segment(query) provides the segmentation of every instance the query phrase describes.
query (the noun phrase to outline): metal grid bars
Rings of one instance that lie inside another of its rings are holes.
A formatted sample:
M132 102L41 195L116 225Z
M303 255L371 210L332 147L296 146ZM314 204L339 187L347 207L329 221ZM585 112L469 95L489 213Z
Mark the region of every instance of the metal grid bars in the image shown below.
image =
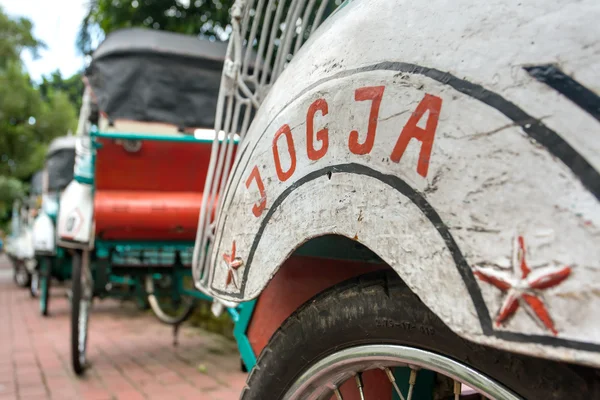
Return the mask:
M138 247L132 248L128 246L117 246L113 251L111 255L111 265L125 267L123 266L132 267L138 266L141 267L170 267L175 265L176 259L176 253L179 252L181 260L181 265L190 267L192 260L193 249L191 247L184 249L162 248L140 248Z
M210 271L206 270L210 257L214 235L216 210L220 204L234 156L234 146L235 140L243 141L254 114L266 96L269 90L296 53L320 24L328 6L333 6L333 0L236 0L231 10L232 33L229 42L218 99L215 123L215 136L212 147L209 167L203 195L193 260L194 278L200 290L209 294Z

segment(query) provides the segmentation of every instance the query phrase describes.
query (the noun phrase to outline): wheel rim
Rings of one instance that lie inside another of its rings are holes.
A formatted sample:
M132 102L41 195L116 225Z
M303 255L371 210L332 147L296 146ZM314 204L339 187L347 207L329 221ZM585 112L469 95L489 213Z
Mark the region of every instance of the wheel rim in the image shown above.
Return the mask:
M86 361L86 352L87 334L87 330L89 310L89 301L82 299L80 302L80 306L78 324L78 356L80 365L85 365Z
M89 313L93 292L93 283L91 273L85 258L85 261L82 261L81 282L81 290L82 296L79 303L78 334L78 357L80 365L83 366L86 364L86 351L88 332ZM85 252L81 259L86 256Z
M338 388L349 380L354 380L356 390L359 394L361 399L370 400L364 396L363 383L361 377L362 373L369 370L382 370L387 376L394 390L400 399L411 400L418 372L423 369L432 371L454 380L454 399L461 399L461 386L466 385L488 399L498 399L515 400L520 399L509 390L494 380L463 364L447 357L427 351L404 346L392 345L364 345L341 350L322 359L312 366L296 380L283 398L287 400L312 399L329 399L333 397L342 400L343 396ZM393 375L392 369L397 367L410 367L410 379L407 393L402 394L398 388L400 382L396 382Z
M160 321L169 324L175 324L181 322L180 320L185 317L193 306L193 300L189 298L185 297L181 300L182 304L176 312L170 312L166 310L159 299L160 296L155 296L155 290L154 279L152 275L147 275L145 285L148 296L148 301L151 308Z

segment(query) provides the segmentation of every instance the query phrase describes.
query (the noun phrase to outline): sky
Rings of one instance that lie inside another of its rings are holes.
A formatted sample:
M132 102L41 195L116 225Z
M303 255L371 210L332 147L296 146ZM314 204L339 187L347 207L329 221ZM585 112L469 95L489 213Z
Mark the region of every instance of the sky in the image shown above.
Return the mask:
M29 52L24 52L22 58L32 79L39 82L43 75L48 75L58 68L65 78L81 70L84 66L84 58L77 52L75 43L78 30L86 10L86 0L0 0L0 5L10 17L23 16L28 18L34 23L34 35L47 45L47 49L40 51L39 59L33 60Z

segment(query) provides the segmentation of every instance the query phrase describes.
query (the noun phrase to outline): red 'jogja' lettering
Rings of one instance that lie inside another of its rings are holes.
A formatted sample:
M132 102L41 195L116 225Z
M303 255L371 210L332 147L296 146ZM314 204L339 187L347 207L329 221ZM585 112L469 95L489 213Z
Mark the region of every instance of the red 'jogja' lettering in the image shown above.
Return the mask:
M362 101L371 100L372 102L368 124L367 135L364 143L359 143L359 134L357 130L350 131L349 141L348 145L351 152L358 155L369 154L373 147L377 125L379 110L385 86L376 86L374 87L366 87L360 88L355 91L355 101Z
M328 149L328 128L323 128L316 133L316 139L322 143L321 149L317 150L314 147L314 116L317 111L321 111L322 115L324 116L328 114L328 103L323 99L317 99L309 106L307 114L307 127L306 131L307 137L307 155L310 160L317 160L323 157L326 153Z
M292 134L289 125L285 124L276 132L273 140L272 147L274 159L277 175L280 181L285 181L291 177L295 171L296 163L296 156ZM278 140L281 135L285 135L286 139L287 146L291 161L291 165L287 171L283 171L280 161L279 152L277 145Z
M415 110L404 127L393 150L390 159L394 162L398 163L402 157L407 147L410 140L414 138L421 142L421 146L417 168L417 172L423 177L427 176L430 158L442 103L442 99L426 93L424 97ZM430 111L427 119L425 129L418 127L417 124L426 111Z
M262 213L266 207L266 203L267 197L265 191L264 185L259 171L257 166L254 166L251 173L247 179L245 183L247 189L249 189L250 185L253 179L255 181L259 190L260 198L259 203L253 205L252 210L254 216L258 218Z

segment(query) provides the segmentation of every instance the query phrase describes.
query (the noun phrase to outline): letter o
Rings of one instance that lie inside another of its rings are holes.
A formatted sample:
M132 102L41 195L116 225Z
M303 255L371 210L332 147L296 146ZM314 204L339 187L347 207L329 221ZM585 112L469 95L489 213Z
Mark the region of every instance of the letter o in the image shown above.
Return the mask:
M295 171L296 165L296 156L294 144L292 134L289 125L285 124L276 132L273 140L272 147L274 159L275 166L278 178L281 182L285 181L291 177ZM283 171L280 160L279 151L277 145L279 138L283 135L285 135L289 156L290 156L291 164L287 171Z

